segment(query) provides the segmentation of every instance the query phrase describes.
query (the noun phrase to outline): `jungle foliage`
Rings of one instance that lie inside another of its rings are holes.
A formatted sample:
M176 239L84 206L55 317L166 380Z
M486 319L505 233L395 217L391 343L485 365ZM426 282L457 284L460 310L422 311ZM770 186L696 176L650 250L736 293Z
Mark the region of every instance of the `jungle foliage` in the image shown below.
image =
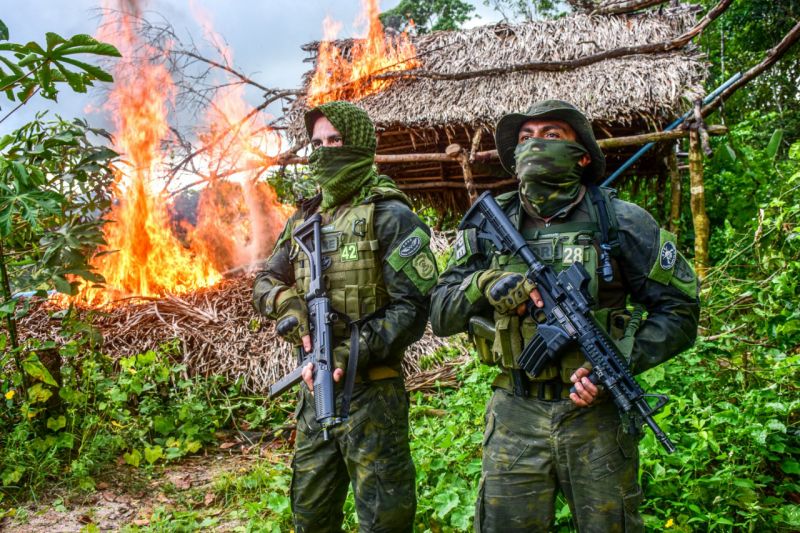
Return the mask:
M648 529L683 531L795 531L800 529L800 399L796 377L800 361L800 108L797 92L797 53L795 49L761 80L738 93L716 117L730 126L729 135L711 141L714 153L705 165L707 210L712 226L710 273L703 285L700 339L691 350L639 377L647 390L668 394L672 400L656 419L678 446L674 455L666 455L648 432L641 441L641 483L645 492L644 515ZM166 464L215 445L226 428L270 429L289 424L290 404L267 404L218 379L188 376L174 344L126 358L105 352L89 316L79 320L69 309L52 318L64 344L13 340L13 318L26 310L10 294L19 290L71 292L68 273L100 282L87 267L86 256L99 243L98 216L109 204L108 188L115 154L96 141L107 135L82 121L42 117L0 140L0 263L5 268L0 337L0 517L10 519L25 501L46 497L53 489L91 492L111 466L154 475ZM417 469L418 516L418 531L469 531L480 472L483 414L494 369L471 362L458 371L459 388L411 394L412 453ZM147 526L128 525L129 531L202 530L234 520L242 531L283 531L292 527L289 502L290 470L287 461L265 460L246 472L219 476L210 488L217 506L202 509L203 493L190 494L181 506L155 508ZM753 64L800 16L797 1L779 2L735 2L721 21L718 33L708 32L701 42L712 63L708 88L713 88L733 71ZM76 91L105 76L76 64L79 73L66 75L55 65L69 40L49 36L47 46L7 45L8 30L0 23L1 84L14 105L38 92L50 98L63 81ZM283 199L307 190L307 177L277 173L270 178ZM693 236L685 189L680 233L683 250L690 251ZM571 532L570 513L563 499L557 502L557 530ZM346 525L352 529L357 522L351 497L346 506ZM644 195L623 184L622 195L645 204ZM281 441L280 454L290 454L288 443Z

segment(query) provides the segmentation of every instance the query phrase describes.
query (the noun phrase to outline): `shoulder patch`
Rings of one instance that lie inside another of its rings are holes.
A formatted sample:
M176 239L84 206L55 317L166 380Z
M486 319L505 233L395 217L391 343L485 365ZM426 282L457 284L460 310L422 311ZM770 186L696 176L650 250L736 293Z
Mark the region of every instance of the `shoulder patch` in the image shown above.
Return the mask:
M435 259L429 247L430 238L422 228L416 227L413 232L401 241L389 255L386 261L395 272L402 272L417 288L423 295L427 295L436 283L438 278L438 272Z
M666 241L662 243L659 255L659 266L664 270L672 270L675 265L677 257L677 249L674 243L670 241Z
M661 228L658 253L649 273L648 278L664 285L670 285L677 289L690 298L696 298L698 290L698 284L696 275L691 265L678 250L675 241L675 235Z
M412 234L412 235L408 237L400 244L398 249L399 251L398 253L400 257L405 258L410 257L416 254L420 249L422 245L422 239L417 235Z

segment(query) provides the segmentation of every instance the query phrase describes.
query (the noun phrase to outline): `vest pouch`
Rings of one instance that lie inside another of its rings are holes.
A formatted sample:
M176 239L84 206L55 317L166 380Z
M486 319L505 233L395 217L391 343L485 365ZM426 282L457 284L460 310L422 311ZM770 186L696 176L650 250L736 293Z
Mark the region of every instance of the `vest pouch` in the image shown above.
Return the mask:
M468 327L469 337L475 347L479 359L481 363L492 366L496 365L501 361L495 355L492 348L496 335L495 325L487 318L480 316L474 316L470 318Z
M359 286L355 285L345 285L344 290L344 305L340 308L336 308L346 314L352 320L358 319L360 315L359 294Z
M495 328L496 332L493 347L493 351L503 367L508 369L519 368L516 361L522 349L519 321L519 316L505 315L495 313Z
M523 347L528 344L537 332L537 323L530 315L526 315L522 321L521 319L521 327L520 328L523 341ZM559 372L557 364L548 364L535 379L529 375L529 378L533 381L548 381L558 376Z
M610 312L609 322L610 326L609 331L612 339L628 363L630 363L631 354L633 349L635 334L640 324L641 315L639 314L637 320L634 320L631 312L626 309L615 309Z

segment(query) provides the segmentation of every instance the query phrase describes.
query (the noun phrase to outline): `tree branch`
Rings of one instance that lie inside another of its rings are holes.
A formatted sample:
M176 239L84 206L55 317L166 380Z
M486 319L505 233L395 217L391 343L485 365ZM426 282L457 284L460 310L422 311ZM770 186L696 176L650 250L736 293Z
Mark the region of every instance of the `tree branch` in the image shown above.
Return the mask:
M800 38L800 21L789 31L777 45L768 51L762 61L745 72L739 80L730 86L711 102L701 109L701 115L706 116L715 110L727 99L740 88L758 76L770 67L782 57Z

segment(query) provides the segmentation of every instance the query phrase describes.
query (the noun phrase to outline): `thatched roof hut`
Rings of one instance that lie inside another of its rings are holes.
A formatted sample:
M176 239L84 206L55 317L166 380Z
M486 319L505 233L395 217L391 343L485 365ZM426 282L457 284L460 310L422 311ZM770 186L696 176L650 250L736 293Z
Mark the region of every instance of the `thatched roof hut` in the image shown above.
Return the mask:
M379 131L378 154L442 153L455 142L473 155L469 170L477 192L513 187L513 181L501 168L497 159L474 157L475 153L494 149L494 125L502 114L523 110L536 100L556 98L572 101L589 115L598 138L625 136L657 130L689 108L687 103L701 95L705 71L701 54L692 44L672 51L630 55L596 62L582 67L551 71L518 68L533 62L563 62L587 57L609 50L670 41L683 34L696 23L696 9L683 7L625 15L594 15L578 14L555 20L514 25L500 24L460 31L440 32L413 38L421 65L419 76L400 78L387 89L357 101L375 121ZM442 207L461 209L466 205L464 158L441 161L423 161L381 164L381 171L393 177L404 191ZM290 135L300 142L305 137L300 117L307 107L301 98L290 113ZM638 165L638 173L658 173L663 166L657 151ZM635 148L608 152L609 172L614 170ZM307 61L315 64L318 42L303 47L311 56ZM336 43L346 52L353 40Z

